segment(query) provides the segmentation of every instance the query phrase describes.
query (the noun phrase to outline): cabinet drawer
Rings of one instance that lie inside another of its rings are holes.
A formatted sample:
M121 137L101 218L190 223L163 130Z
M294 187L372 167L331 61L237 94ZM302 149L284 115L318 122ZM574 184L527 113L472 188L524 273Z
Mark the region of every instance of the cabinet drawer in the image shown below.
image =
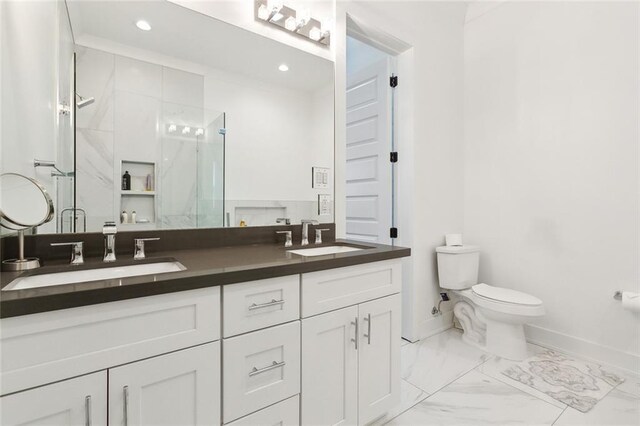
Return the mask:
M239 284L225 285L223 289L223 336L228 337L271 326L299 319L299 275L288 276L248 282Z
M300 389L300 321L290 323L223 340L223 421L227 423L299 393Z
M401 288L401 260L395 260L385 261L302 274L301 281L302 303L302 316L307 317L363 302L377 298L400 292Z
M291 426L296 426L300 425L299 414L299 396L295 396L254 413L228 424L230 426L245 426L268 425Z
M3 319L0 324L1 378L1 393L4 394L72 377L219 339L220 331L220 290L218 286L202 289L152 296Z

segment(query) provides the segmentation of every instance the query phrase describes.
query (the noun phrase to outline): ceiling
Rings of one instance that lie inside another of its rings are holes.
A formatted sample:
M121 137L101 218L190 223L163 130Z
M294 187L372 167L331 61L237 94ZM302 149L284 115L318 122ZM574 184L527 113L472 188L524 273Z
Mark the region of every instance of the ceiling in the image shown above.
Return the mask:
M67 0L68 10L76 43L83 44L83 40L98 39L179 59L207 67L241 75L267 83L298 90L312 91L333 83L334 69L332 62L303 51L172 3L162 0L133 1L121 0L98 1L92 0ZM140 31L135 24L140 19L146 20L152 27L151 31ZM285 63L290 67L288 72L278 71L278 65Z

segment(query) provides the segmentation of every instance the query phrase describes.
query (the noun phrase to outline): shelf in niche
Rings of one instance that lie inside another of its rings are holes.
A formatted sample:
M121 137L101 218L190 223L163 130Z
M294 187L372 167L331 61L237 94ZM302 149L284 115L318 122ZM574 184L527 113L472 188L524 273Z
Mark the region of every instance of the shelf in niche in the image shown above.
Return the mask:
M126 190L122 190L120 195L127 196L155 196L157 192L153 191L142 191Z

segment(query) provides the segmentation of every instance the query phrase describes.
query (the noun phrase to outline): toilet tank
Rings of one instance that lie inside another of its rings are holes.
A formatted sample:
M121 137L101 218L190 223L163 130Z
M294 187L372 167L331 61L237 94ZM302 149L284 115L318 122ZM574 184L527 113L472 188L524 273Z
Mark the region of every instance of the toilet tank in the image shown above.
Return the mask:
M439 283L440 287L445 289L458 290L466 289L478 283L479 257L479 247L473 246L443 246L436 248L437 256Z

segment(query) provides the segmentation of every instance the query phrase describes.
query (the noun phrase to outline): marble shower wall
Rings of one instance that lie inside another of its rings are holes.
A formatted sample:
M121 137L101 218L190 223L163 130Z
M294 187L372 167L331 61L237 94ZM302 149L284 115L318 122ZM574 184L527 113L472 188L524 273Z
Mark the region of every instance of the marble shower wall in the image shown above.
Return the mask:
M120 220L120 199L121 161L156 163L155 187L155 224L122 225L130 229L155 227L178 228L195 226L196 200L196 138L193 134L187 135L168 132L168 123L195 128L203 128L220 113L206 112L203 107L204 81L203 76L90 48L77 46L77 92L85 97L95 97L95 103L77 111L77 207L87 210L87 231L98 231L106 220Z

